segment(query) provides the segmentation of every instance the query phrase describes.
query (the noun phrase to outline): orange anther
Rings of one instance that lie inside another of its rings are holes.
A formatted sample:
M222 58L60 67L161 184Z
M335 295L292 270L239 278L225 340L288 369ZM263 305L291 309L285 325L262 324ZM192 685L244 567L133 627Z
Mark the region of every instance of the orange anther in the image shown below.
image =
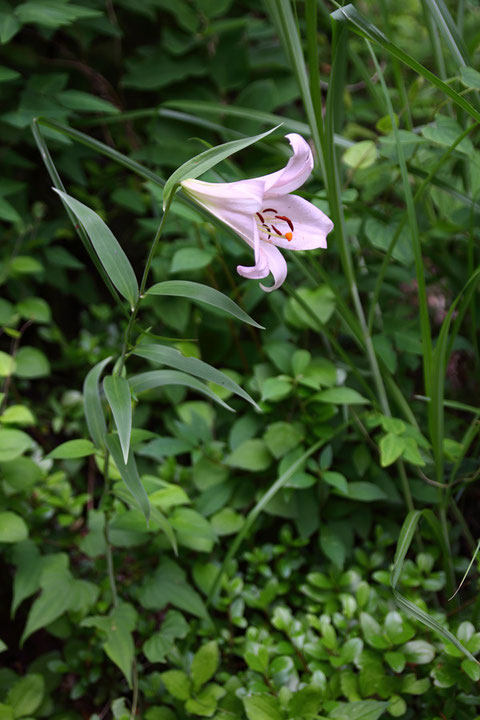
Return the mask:
M285 238L289 241L291 241L293 236L294 235L290 232L286 232L288 233L285 233Z

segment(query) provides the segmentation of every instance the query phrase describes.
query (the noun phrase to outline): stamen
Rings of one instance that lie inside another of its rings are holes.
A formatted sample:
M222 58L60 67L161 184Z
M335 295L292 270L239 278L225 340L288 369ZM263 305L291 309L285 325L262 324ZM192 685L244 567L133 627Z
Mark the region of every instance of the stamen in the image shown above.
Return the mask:
M265 228L265 232L268 233L268 239L270 239L271 235L271 230L269 226L263 222L262 227Z
M293 232L294 230L294 226L291 220L286 216L281 216L277 215L276 218L285 221L289 226L291 231Z
M279 212L275 209L271 208L266 208L261 211L264 213L271 212L275 213Z
M277 235L281 237L282 235L282 233L272 224L271 226L273 230L274 230Z
M262 224L264 223L264 219L262 215L258 212L256 212L256 214L260 220Z

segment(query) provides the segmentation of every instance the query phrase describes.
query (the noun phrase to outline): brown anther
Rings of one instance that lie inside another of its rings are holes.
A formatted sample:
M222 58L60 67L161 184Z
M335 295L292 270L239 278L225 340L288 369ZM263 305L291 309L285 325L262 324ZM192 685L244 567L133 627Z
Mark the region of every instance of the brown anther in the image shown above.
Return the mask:
M272 224L271 226L273 230L274 230L277 235L281 236L283 234Z
M275 213L279 212L275 209L271 208L266 208L261 211L264 213L271 212Z
M260 220L261 223L264 223L264 219L262 215L258 212L256 212L256 214Z
M292 233L294 230L294 226L291 220L286 216L282 216L276 215L275 217L278 219L282 220L288 224Z

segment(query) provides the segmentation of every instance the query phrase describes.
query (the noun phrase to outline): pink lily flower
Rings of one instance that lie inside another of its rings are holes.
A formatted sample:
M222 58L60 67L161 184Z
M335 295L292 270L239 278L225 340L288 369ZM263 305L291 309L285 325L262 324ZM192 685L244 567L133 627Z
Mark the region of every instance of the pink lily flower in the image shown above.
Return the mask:
M255 265L251 267L238 266L237 271L241 276L251 279L262 279L272 274L275 283L271 287L259 286L267 293L280 287L287 275L286 261L278 248L287 248L291 250L308 250L327 247L326 237L333 228L333 223L322 211L306 200L291 193L305 183L313 168L313 158L309 145L300 135L294 133L286 135L293 149L293 155L283 169L261 177L229 183L211 183L189 178L181 182L182 188L192 199L234 230L254 251Z

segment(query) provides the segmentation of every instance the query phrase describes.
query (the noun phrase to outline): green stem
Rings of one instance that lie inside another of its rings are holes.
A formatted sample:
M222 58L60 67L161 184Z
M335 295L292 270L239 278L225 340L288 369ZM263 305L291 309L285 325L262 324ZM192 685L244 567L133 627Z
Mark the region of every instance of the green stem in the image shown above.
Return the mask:
M399 474L403 493L406 504L409 512L415 509L414 506L409 484L408 479L406 474L405 465L402 460L398 460L396 464Z
M130 720L134 720L136 716L138 701L139 688L138 681L138 672L137 665L135 657L132 664L132 700L132 706L130 716Z
M144 297L145 290L148 277L158 244L160 240L171 203L171 200L165 208L159 225L149 251L142 276L138 298L133 308L125 331L123 344L121 352L120 361L117 368L117 375L120 375L125 364L125 359L129 344L130 336L137 315L139 310L140 304Z
M104 537L106 545L106 555L108 576L112 597L113 606L118 607L118 595L115 576L112 549L109 536L109 512L107 509L105 512ZM109 493L109 462L110 456L108 450L106 450L104 458L104 467L103 471L104 479L104 484L103 497L106 497Z
M439 510L440 523L445 547L448 551L443 559L446 573L446 588L449 598L455 593L455 574L453 564L452 555L450 547L449 534L446 503L448 502L448 498L444 491L440 491L442 495L442 499Z

